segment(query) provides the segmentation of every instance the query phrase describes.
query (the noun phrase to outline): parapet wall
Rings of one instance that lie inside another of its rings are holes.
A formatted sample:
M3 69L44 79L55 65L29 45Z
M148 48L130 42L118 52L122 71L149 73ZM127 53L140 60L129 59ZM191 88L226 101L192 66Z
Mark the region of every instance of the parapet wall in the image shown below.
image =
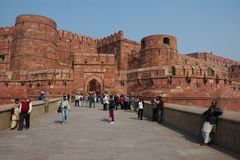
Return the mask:
M196 107L171 104L166 103L164 107L163 118L163 124L165 124L169 126L171 126L186 133L194 136L198 139L201 135L201 128L203 123L203 119L202 114L206 109ZM219 119L217 127L217 131L214 137L214 143L224 148L226 148L237 153L240 153L240 140L239 136L240 130L240 113L236 112L234 112L224 111L224 113ZM152 107L150 103L151 102L146 102L145 105L144 112L144 116L152 120Z
M120 31L111 35L98 40L97 41L97 47L102 47L102 46L110 44L123 39L123 35L124 36L122 31Z
M60 99L52 99L46 102L38 101L31 102L33 103L33 109L31 114L31 118L33 118L38 117L49 112L56 111L58 106L57 104ZM9 105L0 105L0 131L10 128L11 122L11 112L12 104L7 104Z
M34 100L38 99L38 97L41 91L44 91L47 97L57 97L61 96L66 93L70 93L71 85L71 84L73 80L73 71L69 69L49 69L49 70L27 71L11 71L1 72L0 70L0 88L5 92L1 92L0 103L0 104L4 104L11 103L11 100L15 98L22 98L26 95L28 95Z
M199 59L200 59L216 66L223 67L227 67L238 64L240 65L240 63L236 61L231 60L227 58L221 57L211 53L205 52L196 52L194 53L186 54L187 56L192 57Z
M91 37L81 35L67 31L63 30L59 30L58 33L58 51L73 52L81 53L88 52L92 53L96 52L97 40Z

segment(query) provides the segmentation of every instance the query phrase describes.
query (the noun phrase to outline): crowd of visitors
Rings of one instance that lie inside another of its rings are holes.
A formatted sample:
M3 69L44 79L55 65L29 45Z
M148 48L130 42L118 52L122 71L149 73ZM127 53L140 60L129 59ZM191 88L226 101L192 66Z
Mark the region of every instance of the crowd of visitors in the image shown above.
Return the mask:
M101 103L104 111L109 111L108 118L111 123L115 123L114 111L119 109L125 110L129 110L134 109L131 104L132 98L128 95L118 94L110 95L107 93L100 95L92 92L85 96L82 94L77 93L71 97L70 94L64 95L62 100L59 101L58 106L58 111L61 115L61 123L65 124L68 117L68 113L70 112L71 108L71 102L75 102L75 107L80 107L87 106L90 108L95 108L95 103ZM10 129L14 129L18 127L19 132L24 128L28 129L30 126L30 114L32 110L32 103L29 97L25 96L22 100L16 99L15 100L13 105L11 114L12 114L11 118L12 120ZM217 119L223 112L218 106L217 100L213 100L209 109L204 112L203 115L204 122L201 128L201 132L203 141L202 141L201 145L207 145L211 143L212 138L214 134L210 134L216 132ZM162 121L164 110L164 99L160 96L156 96L158 97L153 98L151 102L152 106L152 121L160 123ZM138 101L134 104L136 104L137 115L139 120L143 119L145 103L144 101L144 97L138 97ZM40 92L39 99L41 101L45 101L45 96L43 91Z

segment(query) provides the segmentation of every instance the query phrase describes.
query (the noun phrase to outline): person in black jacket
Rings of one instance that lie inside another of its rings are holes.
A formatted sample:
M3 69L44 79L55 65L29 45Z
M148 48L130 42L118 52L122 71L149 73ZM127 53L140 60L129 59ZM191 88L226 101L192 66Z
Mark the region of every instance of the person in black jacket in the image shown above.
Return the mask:
M211 105L209 109L203 113L203 115L205 118L203 126L201 132L202 130L202 134L204 141L201 145L207 145L211 140L210 135L209 137L211 130L212 132L213 126L217 124L218 115L219 116L224 112L219 108L217 106L217 101L215 100L213 100Z

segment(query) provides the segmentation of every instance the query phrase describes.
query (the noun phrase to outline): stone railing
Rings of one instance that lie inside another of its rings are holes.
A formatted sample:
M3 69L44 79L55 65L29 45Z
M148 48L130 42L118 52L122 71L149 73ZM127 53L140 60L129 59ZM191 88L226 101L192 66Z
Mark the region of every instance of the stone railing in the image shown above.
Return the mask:
M33 106L33 109L31 114L31 118L34 118L44 114L52 111L56 111L58 106L57 104L60 99L59 98L57 99L52 99L45 102L41 101L34 101L32 102ZM0 131L6 129L10 128L11 120L11 111L13 104L9 104L5 105L0 105Z
M191 106L189 106L170 104L166 103L164 107L163 117L162 122L162 124L173 127L174 128L182 131L197 138L201 137L201 129L203 122L203 118L202 113L208 109L204 108L200 108ZM221 147L228 149L235 152L239 154L240 152L240 112L236 112L224 111L223 115L220 116L218 121L216 134L214 136L214 143ZM145 117L152 120L152 106L149 102L145 102L144 114L144 118ZM136 108L136 104L135 103L134 108Z

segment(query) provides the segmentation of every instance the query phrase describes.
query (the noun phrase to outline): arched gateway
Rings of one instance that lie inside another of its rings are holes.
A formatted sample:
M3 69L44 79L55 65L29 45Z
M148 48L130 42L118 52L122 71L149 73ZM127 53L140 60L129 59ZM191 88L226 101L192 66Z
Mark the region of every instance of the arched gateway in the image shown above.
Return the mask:
M85 93L94 92L98 94L102 94L103 92L103 83L102 78L95 75L88 77L85 81L85 90L84 88Z

